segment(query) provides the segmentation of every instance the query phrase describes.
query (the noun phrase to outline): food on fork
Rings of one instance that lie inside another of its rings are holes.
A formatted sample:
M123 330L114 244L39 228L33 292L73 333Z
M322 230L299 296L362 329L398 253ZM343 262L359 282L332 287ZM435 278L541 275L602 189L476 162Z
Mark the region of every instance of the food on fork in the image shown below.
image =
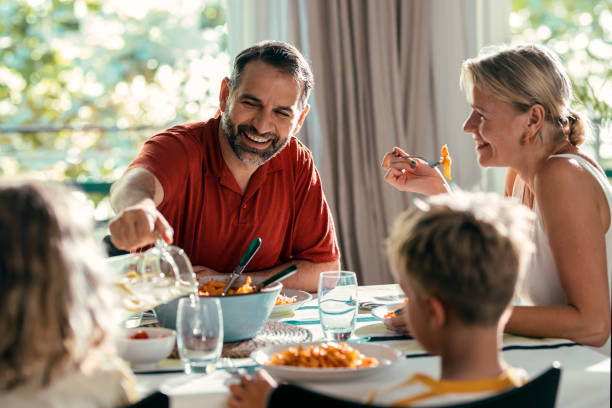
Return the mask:
M386 319L398 316L400 315L403 309L403 307L389 312L383 315L385 316L382 316ZM404 305L406 305L408 301L408 299L404 299L403 302Z
M452 160L449 154L448 149L448 145L444 144L441 149L441 156L440 161L439 161L443 168L444 177L448 180L451 180L451 168Z
M352 369L376 366L380 363L376 358L367 357L363 355L357 350L345 343L321 343L316 345L312 345L305 349L302 345L291 347L279 353L273 354L270 359L265 365L277 365L312 368L348 368Z
M401 312L401 309L396 310L392 311L391 311L385 314L384 317L386 319L398 316Z
M409 159L416 158L425 161L431 168L439 165L442 166L444 176L447 180L451 180L451 166L452 160L449 154L447 145L446 144L441 147L441 158L437 161L431 161L422 156L408 154L404 154L402 150L397 147L394 148L390 155L386 154L381 166L383 169L388 170L391 168L391 158L394 156L403 159ZM416 162L412 160L411 168L415 169ZM407 170L402 169L402 173Z

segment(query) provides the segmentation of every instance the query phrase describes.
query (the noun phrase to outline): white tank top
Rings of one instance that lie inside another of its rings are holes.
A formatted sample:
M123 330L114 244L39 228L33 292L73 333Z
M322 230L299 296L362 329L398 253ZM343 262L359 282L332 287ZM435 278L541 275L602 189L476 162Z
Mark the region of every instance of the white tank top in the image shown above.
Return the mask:
M536 250L528 264L522 284L518 292L522 304L543 306L558 305L566 305L567 301L559 279L548 239L542 225L541 216L536 203L534 209L537 216L535 231L535 239ZM584 168L591 173L599 183L607 199L611 217L612 217L612 189L606 177L588 161L578 155L570 154L559 154L550 157L561 157L575 160ZM608 282L609 290L612 295L612 223L605 235ZM597 350L609 356L611 348L610 338L609 336L607 342L603 347L597 348Z

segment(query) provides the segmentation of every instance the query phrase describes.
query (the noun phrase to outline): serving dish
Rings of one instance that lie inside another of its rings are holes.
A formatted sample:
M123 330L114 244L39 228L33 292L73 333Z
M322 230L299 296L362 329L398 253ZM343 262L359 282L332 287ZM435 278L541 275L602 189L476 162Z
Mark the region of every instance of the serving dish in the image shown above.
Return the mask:
M219 299L221 305L223 320L224 342L234 342L253 338L264 326L272 311L276 298L282 287L282 283L278 282L265 288L260 292L255 292L243 294L222 296L211 296ZM172 329L176 329L176 321L178 298L168 303L157 306L155 310L160 326ZM211 279L228 282L229 277L210 276L201 278L199 283L205 283ZM242 275L237 281L236 286L243 285L247 277ZM252 277L253 283L258 283L264 278Z

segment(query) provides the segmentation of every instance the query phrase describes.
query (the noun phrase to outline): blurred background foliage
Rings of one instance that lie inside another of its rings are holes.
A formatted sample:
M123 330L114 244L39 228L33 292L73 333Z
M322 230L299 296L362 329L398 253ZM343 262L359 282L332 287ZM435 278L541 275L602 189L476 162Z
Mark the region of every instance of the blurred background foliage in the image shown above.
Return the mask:
M587 147L600 163L609 171L612 167L612 72L611 68L612 54L612 0L512 0L512 10L510 22L514 42L531 42L543 44L554 50L561 58L573 83L577 108L586 113L592 121L594 136Z
M118 178L147 137L175 123L198 120L212 116L216 110L220 81L230 70L227 40L225 0L1 0L0 5L0 177L26 176L76 182L89 187L90 197L97 206L97 219L107 218L110 213L107 201L102 201L109 183ZM612 0L512 0L510 23L514 41L545 43L560 55L575 85L576 96L593 121L598 137L591 142L592 151L603 165L612 170L612 84L610 66L612 59Z
M60 180L109 182L116 179L135 155L146 138L173 123L196 120L213 115L216 110L220 81L229 71L224 0L2 0L0 4L0 176L23 175Z

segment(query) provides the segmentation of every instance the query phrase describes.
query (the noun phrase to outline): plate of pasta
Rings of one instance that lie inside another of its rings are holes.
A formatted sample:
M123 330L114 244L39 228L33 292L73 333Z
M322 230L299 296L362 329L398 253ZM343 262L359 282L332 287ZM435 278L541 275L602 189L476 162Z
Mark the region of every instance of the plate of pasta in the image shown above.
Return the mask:
M303 304L308 301L312 299L312 295L307 292L299 290L287 289L282 289L280 294L277 296L276 301L271 313L271 317L288 314L293 312Z
M261 365L275 378L290 381L307 381L338 380L374 374L389 367L401 357L401 352L386 345L362 343L309 342L290 345L276 345L264 347L253 352L250 357Z

